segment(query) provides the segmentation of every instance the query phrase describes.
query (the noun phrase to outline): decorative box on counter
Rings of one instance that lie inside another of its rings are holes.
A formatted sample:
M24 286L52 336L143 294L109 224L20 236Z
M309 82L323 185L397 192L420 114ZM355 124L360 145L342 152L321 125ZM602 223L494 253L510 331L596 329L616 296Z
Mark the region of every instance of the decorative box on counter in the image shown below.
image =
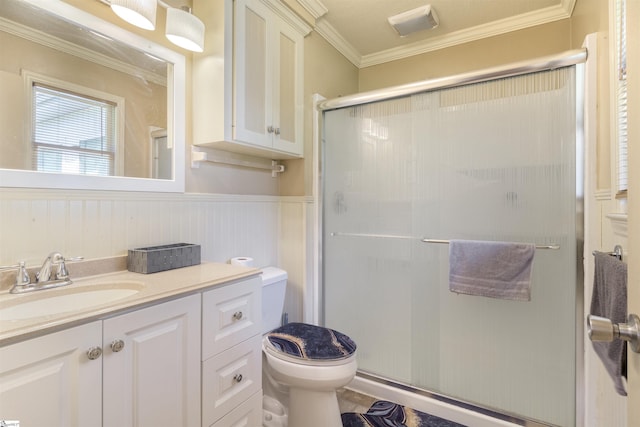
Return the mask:
M152 273L200 264L201 262L201 249L200 245L183 243L172 244L134 249L128 251L127 264L127 269L132 272L147 274Z

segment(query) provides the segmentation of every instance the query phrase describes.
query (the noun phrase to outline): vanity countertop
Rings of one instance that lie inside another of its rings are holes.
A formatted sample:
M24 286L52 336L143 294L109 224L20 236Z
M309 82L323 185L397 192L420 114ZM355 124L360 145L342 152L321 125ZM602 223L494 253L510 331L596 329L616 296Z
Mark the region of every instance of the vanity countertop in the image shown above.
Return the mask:
M123 286L135 289L134 294L108 302L96 304L86 307L80 306L54 314L40 316L34 315L23 316L19 311L14 319L9 315L0 317L0 346L2 346L95 320L103 319L129 311L205 290L231 282L260 274L259 269L220 263L203 263L199 265L150 274L144 274L122 271L77 279L71 285L19 294L10 294L7 290L0 292L0 314L3 309L14 307L21 301L41 301L47 299L53 303L61 296L77 293L80 288L86 291L91 288L103 290L118 289Z

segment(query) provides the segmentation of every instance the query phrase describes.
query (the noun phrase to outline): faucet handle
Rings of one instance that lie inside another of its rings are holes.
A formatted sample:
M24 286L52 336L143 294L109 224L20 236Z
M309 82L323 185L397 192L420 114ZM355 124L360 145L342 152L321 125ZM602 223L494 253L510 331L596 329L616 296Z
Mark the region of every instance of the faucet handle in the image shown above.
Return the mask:
M69 274L65 263L66 261L73 262L80 261L84 259L84 257L79 256L81 257L77 257L67 258L61 257L61 258L58 263L58 270L56 274L56 279L61 280L66 280L69 278Z
M0 266L0 270L10 269L17 268L16 278L15 280L14 287L18 287L27 285L31 284L30 276L26 268L25 261L19 261L19 263L14 265L8 266Z
M28 285L31 283L29 274L26 268L25 261L21 261L19 262L18 271L16 276L16 280L15 285L17 286L21 286Z

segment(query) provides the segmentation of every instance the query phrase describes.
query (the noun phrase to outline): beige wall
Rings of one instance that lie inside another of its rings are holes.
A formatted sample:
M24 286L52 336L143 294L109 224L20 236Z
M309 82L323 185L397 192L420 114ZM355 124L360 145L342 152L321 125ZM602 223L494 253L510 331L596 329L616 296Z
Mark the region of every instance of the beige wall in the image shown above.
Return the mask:
M305 39L304 76L304 97L305 101L304 132L305 145L304 150L304 159L285 161L287 172L280 178L280 195L295 196L312 194L313 178L313 107L312 96L317 93L329 99L358 92L358 69L327 42L315 32L311 32Z
M534 27L434 51L408 58L364 68L360 72L360 80L359 87L360 91L367 91L401 84L453 75L537 57L564 51L570 49L570 24L568 19Z

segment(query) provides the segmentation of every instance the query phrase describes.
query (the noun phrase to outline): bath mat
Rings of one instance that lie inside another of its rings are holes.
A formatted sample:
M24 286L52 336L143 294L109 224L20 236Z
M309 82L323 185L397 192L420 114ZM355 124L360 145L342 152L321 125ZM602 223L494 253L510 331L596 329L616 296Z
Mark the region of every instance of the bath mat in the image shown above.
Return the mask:
M450 421L387 401L376 401L365 414L353 413L342 413L342 419L343 427L466 427L463 425Z

